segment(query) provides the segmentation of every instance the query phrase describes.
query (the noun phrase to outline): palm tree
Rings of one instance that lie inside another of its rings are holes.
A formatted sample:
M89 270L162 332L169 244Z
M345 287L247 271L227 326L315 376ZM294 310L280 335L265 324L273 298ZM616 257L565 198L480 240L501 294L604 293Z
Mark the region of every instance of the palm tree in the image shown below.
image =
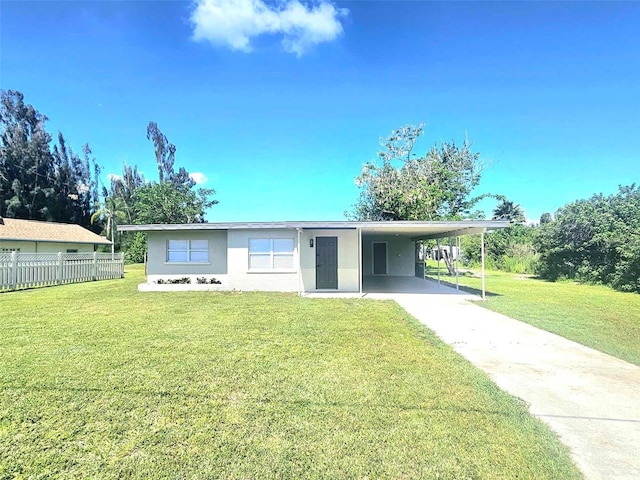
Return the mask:
M500 204L497 205L493 212L493 220L507 220L517 222L525 222L525 214L521 206L513 202L503 198Z
M104 219L105 225L105 232L112 242L111 251L113 258L115 246L115 231L119 222L126 222L127 218L127 206L122 198L113 196L108 196L98 210L95 211L91 217L91 223L93 224L96 220L100 218Z

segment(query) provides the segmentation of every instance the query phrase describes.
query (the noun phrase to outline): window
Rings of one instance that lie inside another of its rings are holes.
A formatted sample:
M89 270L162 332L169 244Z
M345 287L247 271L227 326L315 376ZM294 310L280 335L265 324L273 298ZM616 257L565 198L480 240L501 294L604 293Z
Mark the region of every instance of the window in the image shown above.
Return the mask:
M275 238L273 239L249 239L249 270L290 270L294 269L294 238Z
M167 247L167 262L190 263L207 263L209 260L209 240L169 240Z

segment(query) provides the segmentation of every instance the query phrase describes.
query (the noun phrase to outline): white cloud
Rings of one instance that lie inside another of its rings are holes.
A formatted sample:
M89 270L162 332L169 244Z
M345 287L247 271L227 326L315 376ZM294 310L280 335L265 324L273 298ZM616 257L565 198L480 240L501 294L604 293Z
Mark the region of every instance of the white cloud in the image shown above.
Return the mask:
M191 19L193 26L193 39L197 41L205 40L216 46L227 46L233 49L248 52L252 51L251 42L253 37L268 34L279 34L283 36L282 45L286 51L300 56L315 45L336 39L343 31L339 18L349 13L346 9L338 9L333 4L323 0L312 6L307 6L298 0L286 0L275 6L268 5L262 0L196 0Z
M190 178L197 184L203 184L207 182L208 178L201 172L193 172L189 174Z
M109 173L107 176L110 181L113 181L122 180L122 177L119 175L113 173Z

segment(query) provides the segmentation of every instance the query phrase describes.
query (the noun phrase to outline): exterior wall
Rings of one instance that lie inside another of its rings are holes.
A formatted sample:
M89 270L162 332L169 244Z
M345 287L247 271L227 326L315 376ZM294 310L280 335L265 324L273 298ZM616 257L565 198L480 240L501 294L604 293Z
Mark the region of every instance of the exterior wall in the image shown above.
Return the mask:
M186 277L191 277L194 284L197 277L215 278L222 281L222 285L229 284L226 278L227 270L227 231L207 230L203 231L168 231L148 232L147 282L154 282L160 279L166 279ZM209 240L209 263L167 263L167 248L168 240Z
M338 237L338 291L349 292L359 292L360 284L358 247L359 237L359 231L355 229L342 230L336 229L321 230L317 229L301 231L301 268L302 290L307 291L316 291L316 276L315 263L316 257L315 238L319 236ZM309 247L311 239L314 239L314 247Z
M368 234L363 236L362 242L363 268L363 276L373 275L373 242L387 242L387 263L388 267L387 272L388 276L416 276L415 259L415 243L409 239L392 235L378 235Z
M57 253L59 252L66 253L68 249L76 249L80 253L92 253L95 249L93 244L53 242L14 241L0 241L0 249L19 249L21 253Z
M191 277L193 286L196 278L201 276L214 277L223 283L215 289L226 290L253 291L278 291L282 292L315 291L315 247L309 247L309 240L321 236L338 236L338 291L354 292L359 290L358 230L354 229L346 230L305 230L300 233L301 246L298 245L298 231L291 229L243 229L223 231L182 231L178 232L162 231L148 233L148 282L152 283L160 279ZM249 271L249 240L258 238L290 238L294 240L293 269L280 271ZM169 239L209 239L209 264L166 263L167 243ZM300 255L301 270L298 269Z
M241 230L228 230L228 250L227 255L229 284L234 290L249 291L265 291L298 292L300 283L300 277L297 269L298 261L298 231L290 229L245 229ZM284 271L249 271L249 239L267 239L280 238L293 238L294 245L293 269Z

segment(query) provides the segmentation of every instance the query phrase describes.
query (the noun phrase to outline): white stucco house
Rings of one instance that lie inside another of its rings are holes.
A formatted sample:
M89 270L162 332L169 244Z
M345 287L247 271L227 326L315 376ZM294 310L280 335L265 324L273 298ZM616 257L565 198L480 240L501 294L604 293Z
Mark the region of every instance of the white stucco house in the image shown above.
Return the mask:
M154 290L154 286L169 280L188 277L194 285L201 279L215 279L221 283L214 288L221 290L301 292L362 292L367 281L378 276L398 277L423 276L423 262L418 257L420 240L448 238L471 234L482 234L487 231L509 227L509 221L381 222L330 221L323 222L302 221L298 222L251 222L179 224L121 225L118 230L146 232L148 240L147 283L141 290Z

